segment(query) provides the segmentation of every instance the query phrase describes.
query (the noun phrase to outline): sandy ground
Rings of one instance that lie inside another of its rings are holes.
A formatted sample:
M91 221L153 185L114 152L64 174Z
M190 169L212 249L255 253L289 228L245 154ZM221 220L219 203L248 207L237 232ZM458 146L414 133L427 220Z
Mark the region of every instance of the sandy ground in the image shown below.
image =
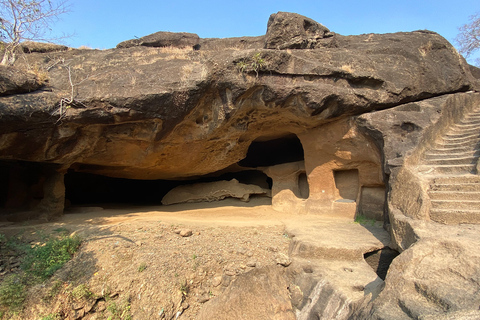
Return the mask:
M21 319L36 319L55 313L66 319L106 319L113 315L112 303L119 310L118 319L128 319L128 314L134 319L194 319L203 304L221 293L236 276L253 269L277 263L278 259L286 256L291 239L285 233L285 221L298 219L295 215L276 212L263 198L246 203L231 198L216 203L184 204L160 207L139 207L112 205L71 208L64 216L53 222L31 221L0 226L0 233L19 237L28 242L32 242L42 235L54 233L58 230L65 230L82 238L83 242L75 257L48 282L31 288L25 310L16 318ZM71 291L83 284L96 298L79 301L72 296ZM193 235L182 237L178 232L190 230ZM49 299L55 289L57 294Z
M266 198L255 198L247 203L232 199L209 203L197 203L155 207L110 205L77 207L70 208L65 215L53 222L31 221L0 226L0 233L33 243L40 237L64 230L81 237L83 243L74 258L45 283L31 288L25 310L12 319L41 319L45 316L56 314L61 316L56 319L110 319L173 319L194 319L204 304L222 293L237 276L254 269L277 264L286 259L295 234L299 240L313 244L317 251L324 255L331 251L336 255L339 248L353 256L377 247L388 241L380 223L374 227L361 226L350 219L275 212ZM93 294L87 298L77 298L72 293L80 286ZM16 261L12 260L7 270L18 272L18 267L10 268Z

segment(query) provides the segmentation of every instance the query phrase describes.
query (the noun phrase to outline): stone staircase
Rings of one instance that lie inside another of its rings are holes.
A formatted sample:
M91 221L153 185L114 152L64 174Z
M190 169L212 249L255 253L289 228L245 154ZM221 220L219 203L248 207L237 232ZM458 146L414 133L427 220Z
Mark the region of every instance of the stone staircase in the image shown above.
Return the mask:
M423 161L420 167L420 171L429 182L429 188L428 192L431 202L430 216L431 220L447 224L470 223L480 223L480 177L477 173L477 165L480 154L480 107L464 116L460 122L452 125L446 133L425 152Z

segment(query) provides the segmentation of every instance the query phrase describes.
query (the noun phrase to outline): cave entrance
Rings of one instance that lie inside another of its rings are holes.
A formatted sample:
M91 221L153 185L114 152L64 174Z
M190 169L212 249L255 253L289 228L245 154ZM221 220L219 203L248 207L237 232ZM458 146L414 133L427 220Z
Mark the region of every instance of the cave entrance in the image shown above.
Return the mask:
M265 167L304 160L304 152L303 147L298 137L294 134L287 134L278 138L260 137L253 141L249 147L246 157L238 163L240 166L253 168L260 167Z
M240 183L256 185L269 190L272 188L272 181L263 172L255 170L248 170L236 172L231 172L214 175L204 176L189 180L142 180L115 178L70 170L65 176L65 183L67 203L73 206L80 206L99 205L107 207L123 204L138 206L162 206L162 200L167 193L178 186L219 181L237 179Z
M21 161L0 161L0 215L9 215L21 211L27 211L35 209L44 197L43 184L45 180L44 169L40 163ZM32 215L28 218L34 218Z

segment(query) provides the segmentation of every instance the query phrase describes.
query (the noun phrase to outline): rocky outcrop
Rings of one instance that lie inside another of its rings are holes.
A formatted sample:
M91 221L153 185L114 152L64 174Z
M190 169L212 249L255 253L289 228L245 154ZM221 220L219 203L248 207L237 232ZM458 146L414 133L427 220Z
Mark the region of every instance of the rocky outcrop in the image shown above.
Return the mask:
M137 46L156 47L166 47L185 48L187 47L192 48L198 45L200 39L198 35L191 33L187 33L183 32L179 33L171 32L157 32L143 37L125 41L118 44L116 48L128 48Z
M24 53L45 53L63 51L69 50L69 47L67 46L51 43L38 42L30 41L26 41L21 43L21 49L22 49Z
M50 53L47 59L41 54L29 54L27 62L49 67L50 90L2 98L0 104L2 114L0 132L4 138L0 157L27 161L52 162L83 171L115 177L143 179L168 179L202 175L226 168L244 158L251 142L260 136L280 136L293 133L298 134L334 120L429 97L471 89L473 81L465 63L448 42L437 34L415 32L383 35L335 36L337 46L330 48L286 51L272 50L237 50L168 52L161 48L140 47L100 51L96 50L75 50L59 53ZM69 81L69 73L73 80L74 103L63 109L60 104L71 98L72 87ZM251 61L257 53L264 62L258 68L258 78ZM242 72L237 65L244 60L246 65ZM18 68L24 62L19 59Z
M468 317L460 317L461 312L478 312L479 297L476 293L480 288L478 280L479 270L479 262L478 240L475 235L478 231L478 227L442 227L431 225L422 229L422 239L395 259L390 267L385 283L385 287L379 295L358 312L352 316L352 319L423 319L433 315L450 319L471 319ZM441 232L442 238L438 236Z
M287 49L312 49L316 47L319 40L325 38L332 37L333 35L328 28L309 18L296 14L284 12L279 12L270 16L267 27L267 31L265 41L265 49L278 49L282 50Z

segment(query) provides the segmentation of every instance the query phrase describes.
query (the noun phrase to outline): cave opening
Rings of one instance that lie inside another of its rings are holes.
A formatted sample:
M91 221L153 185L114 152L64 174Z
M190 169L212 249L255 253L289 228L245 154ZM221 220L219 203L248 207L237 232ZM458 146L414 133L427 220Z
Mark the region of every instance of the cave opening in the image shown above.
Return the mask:
M280 137L271 139L272 138L262 137L254 140L249 147L246 157L238 163L240 166L253 168L260 167L266 167L281 164L300 161L304 161L304 150L299 138L294 134L288 134Z
M299 195L301 199L308 199L310 193L307 175L306 176L306 172L302 172L298 177Z
M262 172L257 170L249 170L216 174L189 179L181 180L142 180L115 178L88 173L78 172L71 170L65 175L66 200L68 204L74 206L102 205L103 206L114 206L118 204L123 204L139 206L158 206L162 205L162 199L169 191L178 186L199 183L236 179L241 183L256 185L266 189L272 189L272 180Z
M44 197L43 189L43 185L45 178L44 173L44 169L41 164L33 162L21 161L0 161L0 214L5 215L11 214L20 211L26 211L34 209Z

